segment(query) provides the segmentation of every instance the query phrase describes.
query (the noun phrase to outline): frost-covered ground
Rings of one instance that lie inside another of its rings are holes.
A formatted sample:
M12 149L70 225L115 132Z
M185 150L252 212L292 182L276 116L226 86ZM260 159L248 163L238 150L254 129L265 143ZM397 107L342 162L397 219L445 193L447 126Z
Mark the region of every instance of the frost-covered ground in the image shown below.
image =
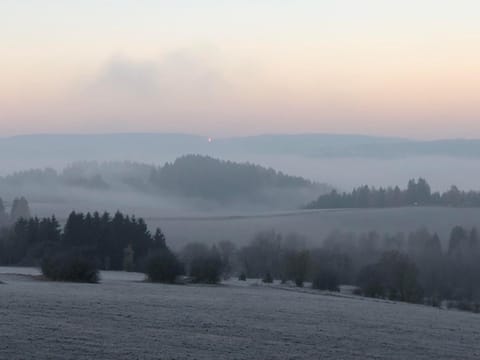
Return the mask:
M480 316L468 313L442 310L421 306L378 301L352 297L322 295L312 291L301 292L232 281L220 286L173 286L144 283L142 274L114 272L102 273L102 283L96 285L63 283L34 280L30 275L39 274L35 269L0 268L0 318L0 359L402 359L480 359Z

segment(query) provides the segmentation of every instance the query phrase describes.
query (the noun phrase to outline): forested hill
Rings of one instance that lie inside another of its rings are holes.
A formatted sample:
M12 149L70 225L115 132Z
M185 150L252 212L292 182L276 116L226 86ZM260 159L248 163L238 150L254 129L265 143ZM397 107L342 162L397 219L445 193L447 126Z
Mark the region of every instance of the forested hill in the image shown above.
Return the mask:
M418 181L413 179L408 182L407 188L402 190L398 187L381 188L370 187L366 185L355 189L350 193L340 193L333 189L329 194L320 195L316 200L309 203L303 208L310 209L358 208L378 208L412 206L440 206L463 207L480 207L480 192L476 191L465 191L459 190L456 186L452 186L449 190L442 193L438 192L432 192L430 186L425 179L419 178Z
M305 188L313 188L319 186L303 178L287 175L270 168L266 168L248 163L237 163L229 161L224 161L205 156L193 155L188 155L179 158L172 163L167 163L164 167L152 170L151 183L160 190L191 197L197 197L220 200L232 199L240 196L245 197L252 197L269 190L289 190Z
M329 186L312 182L301 177L287 175L274 169L248 163L239 163L221 160L206 156L194 155L185 155L163 166L159 166L130 162L109 162L105 163L89 162L79 162L69 165L61 171L50 169L35 169L18 172L0 178L0 191L7 198L21 194L26 196L34 202L49 198L68 197L68 193L75 189L93 194L95 198L114 193L117 201L124 194L146 196L188 199L197 199L222 204L242 203L272 206L276 208L292 208L300 206L314 196L332 190Z

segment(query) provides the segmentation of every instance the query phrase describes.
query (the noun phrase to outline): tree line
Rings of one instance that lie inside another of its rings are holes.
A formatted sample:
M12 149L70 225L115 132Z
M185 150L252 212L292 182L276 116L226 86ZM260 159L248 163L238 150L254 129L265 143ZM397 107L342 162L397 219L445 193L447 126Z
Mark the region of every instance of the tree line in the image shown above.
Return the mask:
M444 245L437 234L422 228L408 234L402 233L381 235L374 231L361 234L334 232L321 241L321 246L312 247L304 236L293 234L285 236L274 231L259 232L247 245L240 247L229 241L222 241L212 246L199 243L190 243L177 253L177 258L183 266L184 274L200 281L215 283L221 279L235 276L242 281L249 278L260 279L267 284L276 281L282 283L291 283L299 287L308 286L319 290L339 291L341 284L352 285L357 295L436 306L451 306L480 313L480 237L477 230L455 226Z
M477 230L457 226L453 228L447 242L443 245L437 234L422 229L406 234L402 233L381 235L374 231L361 234L334 232L322 240L321 246L311 247L305 237L293 234L285 236L272 230L259 233L246 245L239 247L229 241L222 241L212 246L194 242L175 252L167 246L166 239L160 228L151 234L143 219L117 212L113 216L108 213L83 213L71 212L63 229L55 217L19 219L12 225L3 228L0 232L0 265L22 265L41 266L44 275L53 280L85 281L97 282L99 270L143 271L151 281L172 283L188 281L216 284L224 278L235 276L242 280L250 278L261 279L266 283L275 281L337 292L341 284L353 285L357 295L438 306L447 305L480 312L480 238Z
M314 288L326 290L337 291L340 284L349 284L355 286L357 295L438 306L445 305L480 312L480 238L476 229L467 229L457 225L452 229L446 245L443 246L437 234L422 229L406 234L402 233L381 235L376 232L358 234L335 232L325 238L320 247L307 247L307 240L297 235L283 236L273 231L258 234L249 244L232 252L229 257L234 262L227 267L234 270L244 278L262 278L266 283L276 279L282 282L290 281L298 286L303 286L307 282Z
M268 190L293 190L312 189L312 194L330 188L325 185L314 183L301 177L287 175L274 169L248 163L240 163L221 160L206 156L196 155L186 155L167 163L163 166L157 166L132 162L108 162L104 163L90 162L75 162L59 172L51 168L43 169L34 169L17 172L0 178L0 188L6 191L19 186L26 187L33 185L45 188L55 188L59 186L63 186L100 191L128 188L135 191L152 194L172 195L197 198L222 202L241 199L247 199L251 201L258 201L259 195Z
M101 214L97 212L91 213L83 213L71 212L62 230L55 216L40 219L36 217L21 218L13 225L2 229L0 236L0 265L38 265L44 259L59 253L73 252L89 258L95 262L95 266L103 270L137 270L141 268L148 254L161 246L165 241L165 237L159 228L154 234L150 233L143 219L130 216L117 212L112 216L107 212Z
M166 244L165 236L159 227L152 235L143 219L116 212L113 216L106 212L102 214L97 212L91 213L71 212L63 228L54 216L42 218L34 217L21 217L13 224L3 227L0 232L0 265L40 266L44 275L51 280L94 282L99 280L99 270L114 270L137 271L146 273L151 281L172 283L177 281L179 276L186 274L194 282L216 283L220 281L224 263L215 247L210 248L202 244L192 244L176 255Z
M393 207L416 206L441 206L464 207L480 207L480 192L476 191L461 191L456 186L452 186L449 190L442 193L438 192L432 192L430 186L425 179L420 178L417 180L413 179L408 182L406 189L401 189L397 186L395 187L381 188L370 187L366 185L356 188L350 193L343 192L343 194L333 189L330 193L319 196L316 200L304 206L305 209L353 208L380 208Z

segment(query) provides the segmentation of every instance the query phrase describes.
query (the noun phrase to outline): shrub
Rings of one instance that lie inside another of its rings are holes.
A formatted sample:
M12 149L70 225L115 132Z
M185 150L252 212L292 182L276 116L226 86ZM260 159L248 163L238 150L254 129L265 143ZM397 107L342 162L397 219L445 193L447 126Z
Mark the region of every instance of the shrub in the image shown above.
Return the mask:
M339 282L338 277L334 271L326 269L318 272L314 278L312 282L312 288L322 290L339 291Z
M42 274L50 280L57 281L81 282L88 283L97 283L99 280L99 274L98 269L95 263L84 256L77 254L60 254L52 256L43 259L41 266Z
M158 251L147 260L146 270L146 274L149 280L153 282L171 283L175 282L176 278L184 273L183 266L176 256L167 247L165 249Z
M267 272L263 278L262 281L265 283L273 283L273 278L270 272Z
M190 268L189 274L194 282L201 283L215 284L219 282L222 273L223 265L221 258L215 248L211 248L207 253L201 253L194 255L191 259L189 268Z

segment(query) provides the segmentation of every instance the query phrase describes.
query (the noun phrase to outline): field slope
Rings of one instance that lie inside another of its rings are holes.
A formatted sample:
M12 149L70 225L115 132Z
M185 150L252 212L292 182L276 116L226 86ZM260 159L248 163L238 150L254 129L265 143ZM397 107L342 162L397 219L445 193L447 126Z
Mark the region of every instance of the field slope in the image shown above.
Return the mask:
M6 283L0 286L0 359L93 359L312 359L478 359L480 355L480 319L477 315L418 306L354 298L345 298L231 283L221 286L178 286L156 285L142 282L134 274L104 273L102 284L85 285L39 281L24 276L4 275L12 269L0 268L0 279Z

